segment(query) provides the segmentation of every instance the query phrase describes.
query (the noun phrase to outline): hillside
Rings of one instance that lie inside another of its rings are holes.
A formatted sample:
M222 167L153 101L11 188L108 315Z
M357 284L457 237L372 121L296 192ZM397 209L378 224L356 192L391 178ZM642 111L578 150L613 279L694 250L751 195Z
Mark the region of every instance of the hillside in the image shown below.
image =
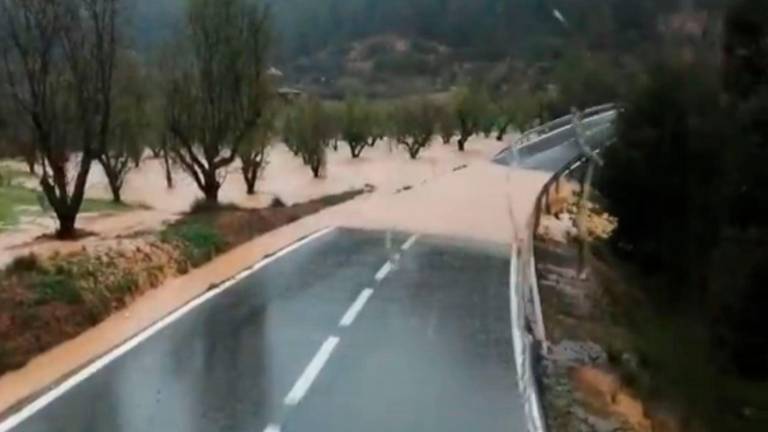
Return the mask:
M262 0L271 11L275 38L272 62L287 74L287 85L319 90L331 97L346 92L364 92L374 96L396 95L445 87L459 79L476 77L504 67L510 60L531 65L556 63L576 49L607 55L619 62L621 58L658 46L659 28L663 18L683 8L697 7L702 8L718 7L727 0L670 1L663 0L388 0ZM135 0L134 38L140 50L150 52L170 39L182 21L185 0ZM555 17L554 9L564 18L563 23Z

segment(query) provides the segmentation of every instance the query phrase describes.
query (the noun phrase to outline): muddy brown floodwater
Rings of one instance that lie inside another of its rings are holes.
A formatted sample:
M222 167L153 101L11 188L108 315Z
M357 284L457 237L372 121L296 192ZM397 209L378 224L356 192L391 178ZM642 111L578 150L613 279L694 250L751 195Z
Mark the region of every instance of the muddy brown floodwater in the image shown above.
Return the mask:
M275 194L290 203L362 187L368 184L375 186L377 191L274 230L238 247L203 266L146 293L125 309L77 337L37 357L23 368L0 377L0 413L70 373L75 368L102 354L180 306L271 253L323 228L337 226L431 234L509 244L513 237L515 226L522 229L530 214L538 192L550 175L544 172L514 170L492 163L491 159L505 144L492 140L475 139L469 143L467 153L459 153L454 145L446 146L436 143L416 161L411 161L403 151L390 152L386 144L367 150L361 159L352 161L344 147L329 156L328 179L313 180L308 169L281 147L272 152L270 165L259 185L260 196L246 197L242 182L235 172L230 175L222 192L222 200L245 206L262 206ZM197 190L180 174L176 174L177 186L172 192L165 189L161 165L156 161L149 161L129 177L124 195L128 202L144 204L154 208L106 218L83 219L81 226L98 232L101 237L119 235L127 229L148 229L174 217L198 197ZM97 171L89 188L89 196L104 196L103 186Z

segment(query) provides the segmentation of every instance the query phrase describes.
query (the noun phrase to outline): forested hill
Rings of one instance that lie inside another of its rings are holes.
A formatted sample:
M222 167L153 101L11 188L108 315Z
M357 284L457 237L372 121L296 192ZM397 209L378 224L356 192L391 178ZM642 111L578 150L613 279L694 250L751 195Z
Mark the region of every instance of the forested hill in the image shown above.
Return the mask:
M599 54L615 64L628 63L620 60L643 50L653 51L658 48L659 27L664 17L679 11L717 6L729 0L259 0L270 8L275 39L272 49L272 62L285 72L285 84L328 97L338 97L351 93L385 97L444 90L459 81L479 78L486 81L489 75L509 75L513 63L518 72L533 68L540 79L575 52ZM182 21L186 2L195 0L134 0L134 40L139 50L147 54L171 38Z
M461 51L471 57L491 59L500 56L534 50L542 45L577 34L588 39L605 38L618 45L629 45L642 42L654 29L658 15L695 2L691 0L262 0L272 8L280 55L291 57L309 55L332 46L379 34L395 33L403 36L431 40ZM152 46L167 37L182 15L183 6L187 0L136 0L135 35L140 47ZM567 29L553 17L553 9L559 10L568 21ZM695 5L704 6L721 3L725 0L698 0Z

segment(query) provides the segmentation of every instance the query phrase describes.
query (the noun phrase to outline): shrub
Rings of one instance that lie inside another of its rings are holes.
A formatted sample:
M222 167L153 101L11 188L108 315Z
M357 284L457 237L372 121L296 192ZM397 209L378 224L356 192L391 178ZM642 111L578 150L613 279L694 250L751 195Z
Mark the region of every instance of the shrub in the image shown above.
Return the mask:
M161 234L162 241L173 243L181 244L183 257L194 267L198 266L208 261L225 248L225 242L218 232L211 226L200 223L188 223L171 227Z
M54 302L59 302L67 304L76 304L83 301L82 295L74 279L68 275L43 273L35 276L32 282L32 285L37 295L36 303L43 304Z
M438 117L436 105L425 98L412 101L408 101L395 108L393 115L393 123L395 139L401 145L406 148L411 158L416 159L422 150L429 146L436 129L437 117Z
M31 253L26 255L20 256L12 260L7 269L9 272L14 273L32 272L38 270L40 267L40 261L36 254Z

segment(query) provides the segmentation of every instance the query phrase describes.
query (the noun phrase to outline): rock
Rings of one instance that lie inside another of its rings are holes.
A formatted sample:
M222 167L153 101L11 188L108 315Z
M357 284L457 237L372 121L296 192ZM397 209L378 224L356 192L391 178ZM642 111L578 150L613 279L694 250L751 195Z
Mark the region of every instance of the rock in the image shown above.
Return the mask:
M595 432L616 432L628 430L632 430L624 427L621 423L614 419L605 419L591 415L582 408L578 406L573 406L570 411L573 416L578 419L582 426L584 431Z
M591 342L580 342L565 340L551 347L550 352L548 356L556 361L571 365L594 365L601 366L608 364L608 357L606 352L603 348L596 344Z
M641 372L638 356L632 353L624 352L621 356L621 365L624 370L632 374L637 374Z

